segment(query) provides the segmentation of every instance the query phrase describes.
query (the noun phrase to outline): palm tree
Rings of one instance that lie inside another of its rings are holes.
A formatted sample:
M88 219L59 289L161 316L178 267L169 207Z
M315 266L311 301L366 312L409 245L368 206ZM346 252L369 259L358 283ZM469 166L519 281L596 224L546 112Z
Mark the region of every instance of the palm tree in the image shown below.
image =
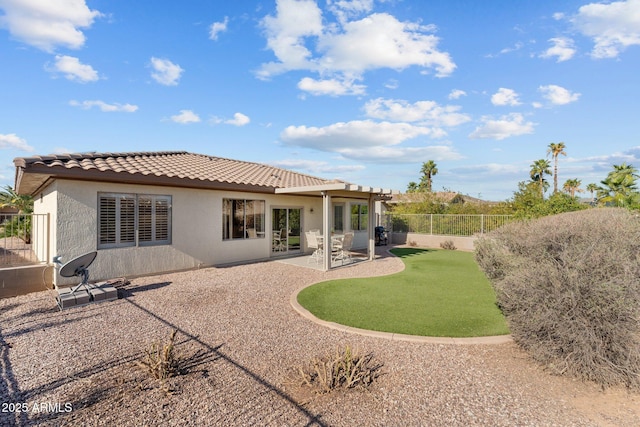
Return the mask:
M590 183L586 186L586 190L591 194L591 203L593 204L595 201L594 193L598 190L598 186L594 183Z
M0 190L0 208L12 207L18 209L18 213L25 213L27 214L33 212L33 200L31 196L18 194L12 187L7 185L4 190Z
M581 182L581 180L577 179L569 179L567 180L566 180L563 186L563 190L568 193L571 197L575 197L576 192L580 193L585 191L580 188Z
M613 165L614 170L609 173L605 180L601 181L603 187L598 187L598 196L601 201L605 203L612 203L618 206L624 206L633 202L639 198L636 181L640 177L637 169L631 165L624 163L621 165Z
M422 176L420 184L420 189L424 191L431 192L432 190L432 177L438 173L437 164L432 160L423 163L421 170Z
M417 183L412 181L408 183L407 189L407 193L411 193L419 191L419 188Z
M24 215L14 215L7 221L3 225L3 233L5 237L16 236L24 240L27 244L31 243L31 224L32 220L30 215L33 211L33 200L31 196L18 194L13 188L7 185L3 190L0 190L0 209L9 207L17 209L19 214Z
M545 186L549 186L543 175L551 175L550 164L548 160L544 159L539 159L534 162L531 166L530 176L532 181L538 182L541 197L544 198Z
M547 155L551 154L554 160L554 169L553 173L554 181L554 193L557 193L558 189L558 156L562 155L566 156L566 152L564 151L565 145L563 141L558 143L550 143L547 150Z

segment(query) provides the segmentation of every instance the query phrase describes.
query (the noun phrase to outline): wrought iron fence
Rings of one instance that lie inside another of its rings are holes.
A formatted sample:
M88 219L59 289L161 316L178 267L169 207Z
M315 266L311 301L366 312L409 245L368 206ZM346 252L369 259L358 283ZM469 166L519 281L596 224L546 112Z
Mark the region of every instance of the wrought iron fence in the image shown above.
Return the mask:
M478 215L464 214L385 214L385 227L392 232L405 233L413 233L437 235L466 236L470 236L487 233L513 220L513 215L486 215L482 214Z
M22 265L35 264L42 262L47 262L49 258L49 214L2 214L0 217L0 267L9 267Z

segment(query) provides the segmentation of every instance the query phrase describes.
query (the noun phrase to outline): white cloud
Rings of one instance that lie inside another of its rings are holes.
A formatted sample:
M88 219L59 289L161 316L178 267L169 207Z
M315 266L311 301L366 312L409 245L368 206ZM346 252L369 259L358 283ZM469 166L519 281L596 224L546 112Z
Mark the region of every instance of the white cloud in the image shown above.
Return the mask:
M17 136L17 135L13 133L11 134L0 134L0 149L14 149L31 152L35 151L34 148L28 145L26 140Z
M488 164L480 164L467 166L463 166L451 169L450 172L456 175L468 177L471 179L477 179L481 176L501 177L516 176L521 176L525 172L522 167L512 164L486 163Z
M298 89L308 92L313 95L329 95L333 96L350 95L361 95L365 93L366 86L357 84L355 84L353 80L348 81L346 80L332 79L316 80L309 77L304 77L298 84Z
M367 116L383 120L387 120L403 122L416 122L427 125L451 127L457 126L471 120L470 116L458 112L462 108L458 106L441 106L434 101L418 101L412 104L404 100L399 100L378 98L370 101L365 104L365 109Z
M347 148L339 152L343 157L361 161L388 163L412 163L421 162L429 160L441 161L450 160L458 160L464 158L450 146L446 145L429 145L420 147L382 146L378 146L364 149L352 148Z
M263 18L262 22L267 38L267 45L273 52L280 62L263 64L258 76L262 78L268 78L273 75L291 70L315 68L310 61L312 54L304 45L304 37L317 37L321 35L323 30L322 19L322 13L314 0L277 0L276 15Z
M89 9L84 0L45 1L31 0L0 0L0 8L4 10L4 15L0 15L0 26L8 29L12 36L21 41L35 47L48 52L53 52L57 46L61 46L74 49L81 48L85 42L85 37L81 29L89 28L93 23L94 19L102 15L98 11Z
M448 96L448 99L453 100L455 100L460 98L463 96L467 96L467 93L463 90L457 89L455 89L451 91Z
M65 147L56 147L51 151L55 154L64 154L75 153L73 152L75 151Z
M190 110L180 110L180 113L171 117L171 121L182 124L197 123L201 121L200 117L197 114Z
M575 55L576 51L573 40L565 37L549 38L549 42L554 44L539 56L545 58L552 58L556 57L558 62L566 61L570 59Z
M375 122L367 120L363 121L342 122L323 127L289 126L280 135L282 141L287 145L298 146L328 152L338 153L344 158L366 161L377 162L413 163L429 159L440 160L447 160L458 159L463 157L448 145L404 146L403 142L425 135L430 135L434 132L426 127L416 126L406 123Z
M174 63L167 59L152 57L151 60L151 65L154 71L151 75L154 80L162 85L171 86L177 85L180 78L184 70L179 65Z
M229 19L226 15L224 19L222 22L215 22L210 25L209 30L209 38L212 40L217 40L220 33L226 32Z
M570 163L598 163L606 166L606 169L610 169L612 164L619 164L625 162L629 164L638 164L640 161L640 146L636 146L622 152L616 152L609 154L598 156L593 156L581 158L576 158L570 157L566 160Z
M356 16L361 14L370 12L373 8L374 0L343 0L333 1L329 0L327 2L331 11L334 13L340 22L345 22L348 18Z
M232 119L226 120L225 123L228 124L240 127L246 125L250 122L250 118L247 116L239 112L238 112L234 114L234 118Z
M72 106L76 106L86 110L96 107L105 112L134 112L138 110L138 106L130 104L121 104L117 103L111 104L106 103L100 100L88 100L80 102L73 100L68 103Z
M508 47L502 49L496 54L492 53L484 55L485 57L490 58L496 58L502 55L504 55L521 50L525 45L525 44L521 42L517 42L514 46Z
M333 152L343 152L348 149L359 148L368 149L375 146L385 146L396 145L413 138L423 135L429 135L432 131L428 128L405 123L375 122L367 120L363 121L340 122L324 127L289 126L280 135L283 142L287 144Z
M555 85L547 85L545 86L540 86L538 91L542 93L542 96L550 102L555 105L564 105L578 100L581 94L579 93L573 93L566 89L562 87Z
M313 174L342 173L357 172L365 169L365 166L361 165L339 165L325 161L321 161L298 159L285 159L280 161L270 162L270 164L277 167L301 171Z
M435 69L437 77L449 76L456 68L448 53L437 50L439 38L430 33L434 30L434 26L425 26L414 23L398 21L394 16L384 13L375 13L361 20L348 22L343 25L342 32L328 33L318 40L318 50L324 55L318 60L322 70L335 71L358 74L371 69L388 68L399 70L412 66L419 66L425 69Z
M517 42L514 46L510 47L504 48L500 51L500 54L507 54L513 52L518 51L524 47L524 43L520 42Z
M591 53L593 58L615 58L629 46L640 45L640 0L629 0L625 1L616 1L609 3L590 3L579 8L578 14L570 19L580 32L594 41L594 46Z
M535 124L532 122L525 122L524 116L519 113L512 113L495 120L489 116L484 116L481 120L483 124L475 129L469 136L472 139L491 139L502 140L510 137L533 133Z
M249 117L237 111L232 119L227 119L216 116L211 116L208 123L215 125L223 123L240 127L246 125L251 122ZM268 127L272 126L269 123L267 126Z
M96 70L94 70L92 66L81 63L78 58L64 55L55 55L55 61L52 67L45 67L49 72L58 73L62 73L69 80L84 83L91 82L99 80L99 76Z
M412 66L421 67L425 70L434 70L437 77L449 76L456 68L448 53L438 50L439 38L433 35L434 27L408 22L400 22L393 16L386 13L375 13L358 20L349 20L355 15L369 12L374 4L370 1L342 1L329 3L329 9L339 17L338 22L327 22L324 26L322 11L314 0L277 0L276 15L267 15L262 21L268 48L273 51L277 61L262 64L256 74L259 78L266 79L278 74L293 70L303 70L320 73L322 79L314 82L350 82L361 79L364 72L374 69L389 68L399 70ZM336 90L327 90L327 94L334 94Z
M399 86L399 81L395 79L390 79L384 86L388 89L396 90Z
M518 99L518 95L514 90L506 88L499 88L498 92L492 95L491 100L492 104L498 106L516 106L521 104Z

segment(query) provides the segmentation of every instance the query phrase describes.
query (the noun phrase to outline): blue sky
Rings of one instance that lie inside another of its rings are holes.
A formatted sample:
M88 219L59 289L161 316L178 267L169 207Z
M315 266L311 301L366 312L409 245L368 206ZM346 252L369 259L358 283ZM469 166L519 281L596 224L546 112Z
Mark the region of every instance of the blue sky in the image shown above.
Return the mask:
M14 184L13 157L72 152L115 152L179 150L271 164L314 175L404 191L409 181L418 181L422 161L435 160L440 171L434 178L434 190L444 188L491 200L511 198L519 181L528 180L531 162L545 157L549 142L565 142L567 155L559 159L559 182L578 177L585 184L602 181L613 165L625 162L640 166L640 108L640 0L608 2L522 0L518 1L325 0L139 2L96 0L0 0L0 184Z

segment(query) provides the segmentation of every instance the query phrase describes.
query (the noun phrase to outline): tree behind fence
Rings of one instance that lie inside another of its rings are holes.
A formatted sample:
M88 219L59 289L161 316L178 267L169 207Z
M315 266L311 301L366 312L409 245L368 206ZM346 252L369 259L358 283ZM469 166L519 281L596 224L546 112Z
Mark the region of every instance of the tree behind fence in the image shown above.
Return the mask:
M486 215L482 214L478 215L430 214L385 214L385 227L392 232L460 236L472 236L478 234L483 234L493 230L513 220L513 215Z

